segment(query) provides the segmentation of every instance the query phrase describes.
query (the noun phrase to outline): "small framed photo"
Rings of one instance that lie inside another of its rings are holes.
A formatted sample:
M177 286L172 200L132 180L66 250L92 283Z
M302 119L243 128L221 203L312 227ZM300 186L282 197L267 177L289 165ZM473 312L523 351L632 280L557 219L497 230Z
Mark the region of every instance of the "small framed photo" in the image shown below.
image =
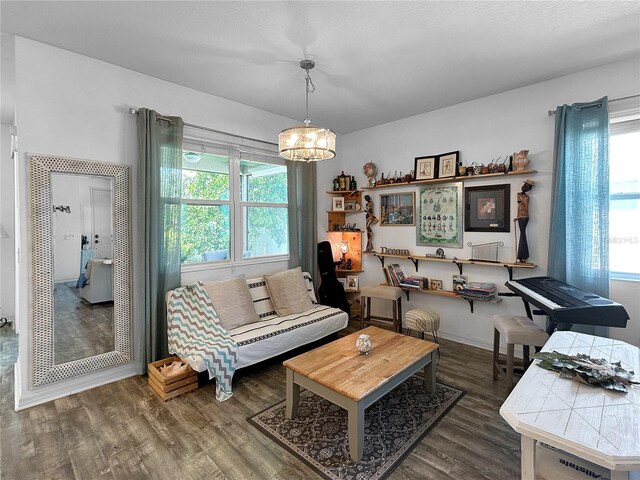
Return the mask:
M510 232L510 208L509 204L510 194L510 184L503 184L501 185L495 185L465 188L465 214L464 219L465 231L472 232Z
M356 201L354 200L345 200L344 205L344 210L347 211L354 211L358 210L358 205Z
M424 157L416 157L414 165L414 180L423 180L432 179L436 178L437 170L437 156L426 156Z
M441 280L433 279L431 280L430 281L430 289L433 290L442 290L442 282Z
M345 201L343 197L341 196L334 196L332 200L332 210L335 211L344 211L345 209Z
M415 225L415 192L406 192L408 193L388 194L380 194L380 201L381 207L380 226L411 226Z
M438 178L444 178L455 177L459 158L459 151L454 151L456 152L451 152L438 156Z
M357 290L358 288L358 276L354 275L347 275L346 278L346 289L349 290Z

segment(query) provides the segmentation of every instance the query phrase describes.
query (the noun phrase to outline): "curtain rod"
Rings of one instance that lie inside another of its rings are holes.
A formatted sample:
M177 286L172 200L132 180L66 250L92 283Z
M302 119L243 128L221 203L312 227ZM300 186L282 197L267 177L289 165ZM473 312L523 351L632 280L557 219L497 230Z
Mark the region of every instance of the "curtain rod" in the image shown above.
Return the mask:
M185 126L214 133L221 134L238 138L257 142L275 146L279 144L250 137L248 137L223 131L185 122L184 125ZM170 122L172 122L172 119L157 114L156 118ZM136 115L138 114L138 110L130 106L129 110L129 114Z
M625 100L633 98L640 97L640 95L636 94L637 95L632 95L624 97L617 98L609 100L609 103L619 101ZM548 112L548 116L551 116L556 114L556 110L549 110Z

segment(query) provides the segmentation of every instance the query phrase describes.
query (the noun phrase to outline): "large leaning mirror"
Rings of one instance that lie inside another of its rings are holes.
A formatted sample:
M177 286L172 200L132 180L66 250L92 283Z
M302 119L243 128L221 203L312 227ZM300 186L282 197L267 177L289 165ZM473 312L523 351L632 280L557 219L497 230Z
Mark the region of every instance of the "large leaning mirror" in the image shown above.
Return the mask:
M132 361L131 338L129 167L115 164L77 160L51 156L31 155L30 160L30 207L32 258L32 386L36 387Z

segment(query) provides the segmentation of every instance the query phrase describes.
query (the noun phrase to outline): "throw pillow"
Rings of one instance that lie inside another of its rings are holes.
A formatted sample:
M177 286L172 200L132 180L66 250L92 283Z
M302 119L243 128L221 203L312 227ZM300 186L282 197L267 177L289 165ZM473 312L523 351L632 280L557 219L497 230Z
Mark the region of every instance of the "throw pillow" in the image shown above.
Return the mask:
M212 304L219 317L220 323L226 331L230 331L238 327L246 324L261 321L255 310L250 292L244 277L237 277L230 280L210 282L203 282L203 285L209 296Z
M313 304L308 294L306 283L302 274L301 268L297 267L286 271L271 275L265 275L264 278L275 309L278 315L282 316L300 313L313 308Z

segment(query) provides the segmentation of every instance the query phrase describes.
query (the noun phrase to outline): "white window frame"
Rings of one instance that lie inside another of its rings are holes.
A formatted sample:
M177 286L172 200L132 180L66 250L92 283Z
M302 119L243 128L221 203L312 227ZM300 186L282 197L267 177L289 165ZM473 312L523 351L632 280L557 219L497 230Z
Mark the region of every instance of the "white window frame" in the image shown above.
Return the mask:
M625 102L621 102L617 105L609 104L609 138L618 135L633 132L640 132L640 109L637 99L633 98ZM609 204L611 209L611 201L634 199L640 201L640 192L610 192L609 199ZM625 272L609 271L609 278L612 280L623 280L640 281L640 272L631 273Z
M182 199L182 203L194 205L216 206L229 205L230 239L229 254L230 258L222 260L185 263L181 265L181 272L193 272L197 271L265 263L282 262L289 260L289 253L245 258L243 256L245 239L243 211L244 206L273 207L288 209L288 203L247 202L240 199L241 160L265 162L286 167L286 161L280 157L275 149L271 151L264 148L249 146L221 139L219 135L214 135L214 139L194 137L185 135L183 142L183 150L199 151L221 155L227 155L229 159L229 200Z

